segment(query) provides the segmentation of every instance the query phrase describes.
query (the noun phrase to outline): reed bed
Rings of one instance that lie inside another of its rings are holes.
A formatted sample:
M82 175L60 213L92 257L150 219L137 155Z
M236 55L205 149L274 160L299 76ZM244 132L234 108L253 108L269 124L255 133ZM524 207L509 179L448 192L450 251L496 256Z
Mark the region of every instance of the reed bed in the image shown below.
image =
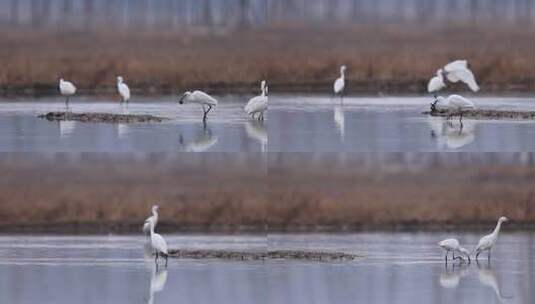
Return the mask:
M152 205L156 201L161 207L161 231L213 231L217 232L270 231L351 231L364 229L423 228L435 227L441 228L487 224L495 221L500 215L506 215L519 225L535 225L535 155L529 154L507 161L487 159L474 162L473 158L485 158L484 154L464 155L460 153L428 156L424 155L412 156L418 158L427 157L428 161L416 164L406 164L403 157L371 162L364 155L358 154L342 160L339 154L323 154L319 157L313 154L278 154L267 157L261 154L226 154L222 153L194 154L186 153L173 156L157 154L147 156L73 155L69 154L48 156L2 155L0 161L0 231L113 232L138 232Z
M164 32L138 31L104 31L82 32L0 30L0 87L4 94L40 94L55 93L57 80L61 77L73 80L84 94L107 94L113 92L116 75L123 75L136 94L172 93L189 88L202 88L210 91L249 92L257 88L259 79L269 79L272 91L303 91L330 92L332 80L338 76L338 66L346 63L350 92L424 92L427 80L434 74L437 68L454 59L464 58L469 60L481 84L483 91L529 91L535 88L534 30L530 27L508 26L495 27L488 25L484 27L453 25L445 27L398 25L317 28L285 26L261 30ZM465 89L461 86L454 89Z

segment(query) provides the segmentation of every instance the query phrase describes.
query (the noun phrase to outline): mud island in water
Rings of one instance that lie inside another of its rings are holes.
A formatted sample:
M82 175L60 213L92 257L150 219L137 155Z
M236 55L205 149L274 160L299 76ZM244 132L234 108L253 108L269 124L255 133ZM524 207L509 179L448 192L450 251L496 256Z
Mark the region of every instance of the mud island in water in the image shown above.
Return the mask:
M92 123L138 123L161 122L168 119L151 115L131 114L123 114L101 113L84 113L62 112L49 112L49 113L40 115L37 117L46 119L50 121L76 121Z
M475 119L481 119L522 120L535 120L535 111L524 111L504 110L482 109L476 109L472 110L465 110L461 112L457 111L443 110L434 110L422 112L432 116L445 117L462 116L462 118Z
M308 260L317 261L348 261L355 260L359 257L357 255L339 252L317 251L287 250L259 251L238 251L216 250L197 250L182 249L178 250L169 250L169 256L174 258L191 259L215 259L238 260L255 260L278 259Z

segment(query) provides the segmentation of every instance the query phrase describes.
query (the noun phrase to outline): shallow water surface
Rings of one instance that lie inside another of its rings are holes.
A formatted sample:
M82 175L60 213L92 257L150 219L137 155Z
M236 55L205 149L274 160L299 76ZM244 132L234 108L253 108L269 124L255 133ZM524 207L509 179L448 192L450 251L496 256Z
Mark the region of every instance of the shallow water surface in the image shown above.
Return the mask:
M445 233L367 233L340 235L317 235L221 236L166 236L170 247L246 250L285 249L330 250L357 253L363 257L356 261L330 263L282 260L258 261L170 260L167 269L154 269L152 258L144 256L144 238L131 236L75 236L0 236L0 303L273 303L533 303L535 292L532 287L535 276L535 232L514 232L501 235L491 263L480 257L480 263L462 264L449 262L447 267L435 242L452 235ZM470 248L477 243L479 235L469 233L459 240Z
M285 95L270 97L269 122L268 126L269 142L269 151L282 152L306 152L310 151L327 152L408 152L463 151L482 152L535 151L535 141L530 140L535 137L535 121L477 120L464 119L462 128L457 118L448 122L444 118L422 115L423 110L428 110L432 97L347 97L342 100L338 98L315 96L297 96ZM477 107L484 108L518 110L535 110L535 98L477 97L470 97Z
M93 124L77 122L50 122L35 116L51 111L65 110L62 98L8 100L0 101L0 151L79 152L158 152L162 151L219 152L256 152L260 151L287 152L422 152L446 151L503 152L535 151L535 121L489 120L476 120L464 119L462 126L457 119L448 121L440 117L429 117L421 113L429 107L430 97L347 97L342 100L325 96L271 95L268 113L263 124L251 119L242 111L248 96L218 96L219 104L210 114L206 125L201 122L202 111L199 105L178 105L174 96L153 97L139 97L127 106L93 97L76 97L71 104L71 111L76 112L95 112L149 114L170 118L165 123L109 124ZM535 110L535 98L489 97L471 97L477 107L510 110Z
M258 152L266 149L267 141L267 133L265 125L256 121L249 120L243 109L244 102L240 98L228 97L219 98L221 104L209 113L207 125L202 123L202 108L197 105L178 105L173 95L155 98L139 98L127 105L91 97L77 97L71 101L70 110L74 112L97 112L131 114L149 114L170 119L162 123L136 123L128 124L86 123L71 121L59 122L36 118L37 115L53 111L66 111L62 98L47 98L32 100L4 101L0 102L0 151L75 152L146 152L177 151L200 152L208 151L223 152Z

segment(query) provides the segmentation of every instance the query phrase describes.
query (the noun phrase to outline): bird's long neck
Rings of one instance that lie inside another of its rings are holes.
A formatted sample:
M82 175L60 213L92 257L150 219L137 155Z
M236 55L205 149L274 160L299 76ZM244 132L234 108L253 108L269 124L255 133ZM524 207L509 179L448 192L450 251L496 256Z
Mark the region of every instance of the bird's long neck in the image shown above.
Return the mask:
M492 233L493 236L496 237L497 237L500 231L502 222L500 221L499 220L493 232Z
M342 68L340 72L341 76L341 79L344 80L345 78L345 70L343 69Z
M158 218L158 212L155 210L153 210L152 213L155 219L157 220Z
M150 225L150 235L152 236L154 233L154 222L151 222Z

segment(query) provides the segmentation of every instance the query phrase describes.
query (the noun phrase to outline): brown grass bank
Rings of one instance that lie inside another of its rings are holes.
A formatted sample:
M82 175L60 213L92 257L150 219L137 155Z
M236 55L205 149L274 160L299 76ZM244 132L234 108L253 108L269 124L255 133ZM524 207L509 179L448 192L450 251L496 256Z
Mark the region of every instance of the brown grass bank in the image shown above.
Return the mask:
M156 154L145 157L134 156L86 155L14 156L0 155L0 231L61 232L138 232L153 202L159 202L161 209L161 230L166 231L204 231L225 232L278 230L289 231L351 231L363 229L422 229L485 225L504 214L513 219L512 224L525 227L535 224L535 154L436 154L389 154L379 157L368 154L343 155L333 154L272 154L267 157L260 154L184 153L177 155Z
M4 94L36 94L55 93L57 78L62 77L73 80L81 88L80 92L88 94L113 92L117 74L123 75L136 93L173 93L186 88L201 88L216 92L249 92L257 87L260 79L269 79L272 91L301 91L330 92L332 80L338 76L338 65L348 64L349 91L356 93L399 92L403 93L424 92L426 83L438 67L453 59L464 58L469 60L481 84L483 92L533 91L535 87L534 29L529 27L493 27L449 26L444 28L401 25L391 26L386 25L345 28L303 28L286 26L282 28L217 33L181 32L98 32L0 31L0 88Z

